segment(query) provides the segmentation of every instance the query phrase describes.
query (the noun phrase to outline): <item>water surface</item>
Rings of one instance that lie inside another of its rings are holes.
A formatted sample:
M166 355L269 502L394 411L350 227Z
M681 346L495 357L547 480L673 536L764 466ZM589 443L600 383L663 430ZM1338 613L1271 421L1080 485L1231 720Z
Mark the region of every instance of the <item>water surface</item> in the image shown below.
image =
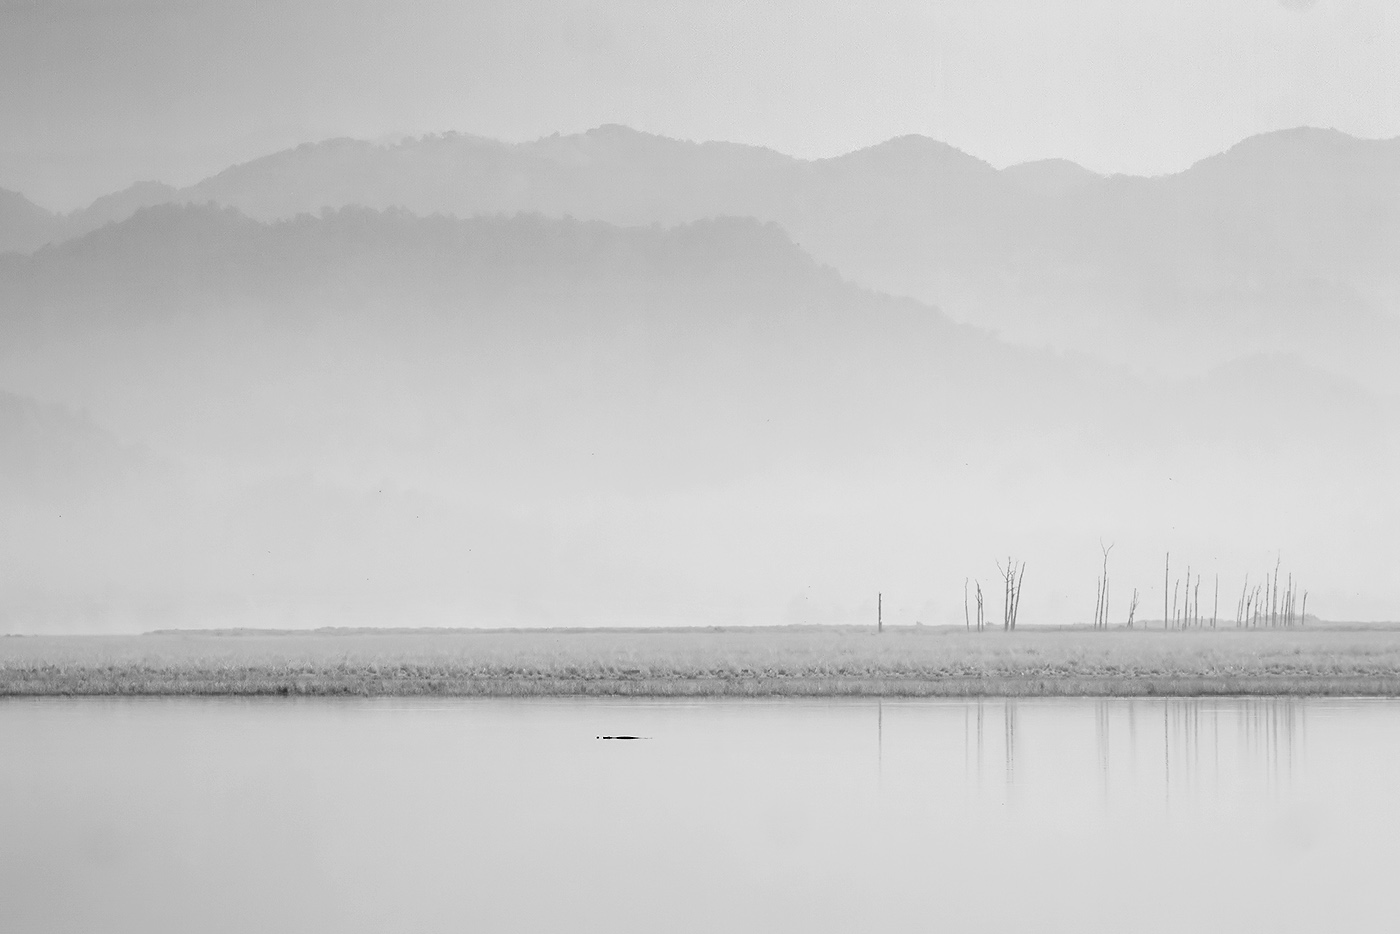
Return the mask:
M1400 865L1400 701L1289 699L887 701L340 700L140 699L13 700L0 703L0 929L6 932L535 931L614 932L811 931L1392 931L1394 868ZM595 738L618 733L645 737L631 742Z

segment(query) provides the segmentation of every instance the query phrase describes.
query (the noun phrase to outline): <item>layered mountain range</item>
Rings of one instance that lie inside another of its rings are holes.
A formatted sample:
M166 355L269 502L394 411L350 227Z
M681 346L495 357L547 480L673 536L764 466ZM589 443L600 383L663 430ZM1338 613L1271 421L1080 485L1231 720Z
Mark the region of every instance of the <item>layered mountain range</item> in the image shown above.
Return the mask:
M1368 538L1400 515L1389 479L1399 462L1394 401L1292 357L1250 356L1201 377L1146 378L1088 357L1015 346L918 302L861 288L812 258L775 224L721 218L662 228L530 216L461 218L350 208L270 223L215 206L166 205L0 265L0 494L7 520L0 605L10 626L380 622L496 623L850 621L872 585L912 596L887 606L892 620L946 621L959 615L962 577L991 582L992 559L1008 549L1032 558L1044 579L1027 606L1045 620L1075 619L1077 571L1091 571L1098 536L1134 543L1144 568L1165 541L1235 568L1275 547L1306 555L1341 578L1368 570L1336 536Z
M933 139L907 136L837 158L809 161L746 145L684 142L608 125L586 133L511 144L459 134L416 139L389 146L343 139L302 146L237 166L182 190L147 182L65 217L51 216L10 193L0 200L0 247L24 251L77 236L154 204L214 202L266 221L353 205L468 216L530 212L626 225L677 224L724 215L776 222L804 249L857 284L935 304L956 320L991 328L1016 341L1090 353L1142 371L1198 373L1242 355L1283 352L1392 390L1397 386L1389 362L1400 347L1396 324L1400 287L1400 140L1361 140L1335 131L1300 128L1253 137L1178 174L1152 178L1102 176L1060 159L1000 169Z
M1282 555L1312 581L1311 609L1333 616L1385 616L1400 598L1389 578L1399 511L1400 415L1387 368L1393 270L1383 261L1394 236L1393 147L1310 130L1259 138L1172 179L1104 179L1064 162L995 170L945 146L910 138L835 160L807 163L748 147L683 143L607 128L518 146L454 136L385 147L344 141L308 146L239 167L182 192L148 185L64 219L4 202L49 241L0 258L0 630L200 625L848 622L865 619L883 591L887 622L961 622L963 583L995 590L996 559L1028 559L1024 620L1074 623L1091 611L1101 543L1114 544L1115 619L1136 587L1156 607L1164 552L1231 587ZM993 325L972 297L1004 311L1017 288L1037 292L1015 269L1044 275L1042 315L1114 312L1137 357L1054 327L1057 344ZM1228 322L1266 321L1264 329L1230 344ZM1080 223L1085 214L1118 217L1116 236ZM1086 298L1056 305L1059 287Z

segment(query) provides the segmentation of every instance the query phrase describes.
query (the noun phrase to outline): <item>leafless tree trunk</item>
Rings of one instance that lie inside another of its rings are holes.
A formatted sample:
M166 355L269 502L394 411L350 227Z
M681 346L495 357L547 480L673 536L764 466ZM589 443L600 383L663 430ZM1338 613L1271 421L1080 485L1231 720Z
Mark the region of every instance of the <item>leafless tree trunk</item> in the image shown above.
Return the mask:
M997 565L1002 574L1004 582L1003 607L1003 631L1010 631L1011 605L1011 591L1014 580L1013 573L1011 569L1011 560L1009 556L1006 570Z
M1109 555L1115 544L1105 546L1101 540L1100 544L1103 560L1103 569L1101 581L1101 589L1096 614L1095 624L1096 628L1107 628L1108 624L1109 604L1109 580L1107 565Z
M1277 611L1279 579L1278 573L1281 562L1281 553L1276 559L1276 565L1274 574L1272 580L1272 594L1270 602L1270 620L1271 626L1276 626L1278 622Z
M1138 590L1134 588L1131 599L1127 620L1127 627L1129 630L1133 629L1135 612L1138 601Z
M968 584L969 580L965 577L964 586L964 601L965 623L965 630L970 631L971 628L970 623Z
M1212 620L1212 629L1217 628L1219 592L1219 578L1218 571L1215 575L1214 588L1214 596Z
M1013 593L1013 601L1011 621L1011 627L1014 631L1018 618L1023 576L1024 576L1024 562L1021 562L1020 569L1017 578L1015 589Z
M1020 581L1024 573L1024 563L1017 564L1009 555L1005 569L998 563L998 569L1002 574L1004 582L1004 608L1003 627L1004 631L1014 630L1019 607L1020 589Z
M1167 552L1166 559L1166 564L1164 574L1164 629L1168 628L1170 618L1168 612L1168 590L1170 589L1169 560L1169 552Z

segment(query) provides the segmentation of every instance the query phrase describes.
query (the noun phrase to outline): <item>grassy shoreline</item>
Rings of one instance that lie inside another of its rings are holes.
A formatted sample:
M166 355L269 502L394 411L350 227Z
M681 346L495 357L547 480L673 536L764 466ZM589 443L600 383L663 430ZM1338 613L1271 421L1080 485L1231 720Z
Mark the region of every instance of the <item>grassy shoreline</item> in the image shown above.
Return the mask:
M519 630L259 632L170 632L137 636L42 636L0 639L0 696L594 696L685 697L1190 696L1259 695L1400 696L1400 628L1179 632L1057 630L970 634L952 630L889 630L878 636L865 628L692 630Z
M7 678L0 685L0 697L158 696L477 697L605 696L622 697L1080 697L1329 696L1400 697L1400 676L1320 677L1316 676L1143 678L1044 677L942 678L686 678L606 679L434 677L408 678L339 677L321 672L308 678L250 669L235 674L175 671L156 674L125 672L112 676Z

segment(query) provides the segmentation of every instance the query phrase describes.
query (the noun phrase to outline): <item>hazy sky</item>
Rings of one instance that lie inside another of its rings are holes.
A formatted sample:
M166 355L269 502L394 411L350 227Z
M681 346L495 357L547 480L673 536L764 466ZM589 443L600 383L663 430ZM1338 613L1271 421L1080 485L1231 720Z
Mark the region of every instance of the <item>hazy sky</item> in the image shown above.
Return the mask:
M1371 137L1400 135L1400 11L1393 0L886 0L858 3L817 0L240 0L0 0L0 186L21 190L46 206L68 209L143 177L186 184L229 164L296 143L338 135L363 137L456 130L517 140L615 122L677 137L747 141L806 156L832 155L911 131L937 137L997 164L1061 155L1102 171L1169 172L1259 131L1310 123Z

